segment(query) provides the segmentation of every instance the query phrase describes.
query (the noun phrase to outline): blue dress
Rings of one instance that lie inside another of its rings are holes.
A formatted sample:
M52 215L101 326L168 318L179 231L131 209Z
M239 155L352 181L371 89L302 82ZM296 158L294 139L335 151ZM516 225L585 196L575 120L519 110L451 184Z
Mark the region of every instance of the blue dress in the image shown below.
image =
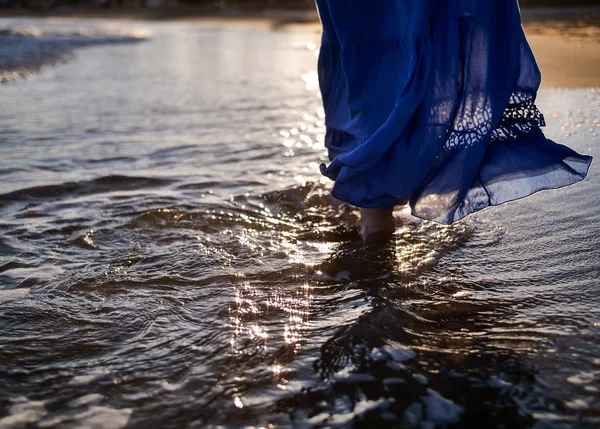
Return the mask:
M337 198L359 207L386 208L409 203L414 216L448 224L480 209L524 197L538 191L570 185L586 177L592 159L546 139L540 129L545 120L533 103L542 77L523 32L517 0L317 0L323 31L318 67L327 128L325 142L332 163L321 166L321 172L335 181L332 193Z

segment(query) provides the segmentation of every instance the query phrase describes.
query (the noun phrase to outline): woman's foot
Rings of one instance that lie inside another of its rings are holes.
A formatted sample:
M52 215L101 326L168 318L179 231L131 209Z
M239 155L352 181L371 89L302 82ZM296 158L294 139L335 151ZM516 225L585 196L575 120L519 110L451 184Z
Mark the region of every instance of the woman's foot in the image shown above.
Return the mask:
M375 241L387 238L395 231L395 223L393 215L393 209L384 209L360 208L361 218L361 235L364 241Z

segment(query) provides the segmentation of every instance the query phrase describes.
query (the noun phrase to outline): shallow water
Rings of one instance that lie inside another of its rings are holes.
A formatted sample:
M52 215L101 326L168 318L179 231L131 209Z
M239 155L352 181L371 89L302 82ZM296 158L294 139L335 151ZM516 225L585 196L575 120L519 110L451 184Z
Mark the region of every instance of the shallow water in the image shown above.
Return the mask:
M324 160L323 123L315 73L318 35L309 31L273 30L259 25L119 23L122 34L152 33L144 43L123 44L109 37L96 46L77 50L73 59L51 68L45 56L31 69L42 73L1 85L0 96L0 427L199 427L288 426L429 427L598 427L600 418L600 177L593 166L586 182L478 213L450 227L419 221L399 208L397 233L391 242L364 246L357 241L356 211L329 198L327 182L318 175L318 163ZM547 136L599 157L600 92L591 90L541 91L538 103L548 120ZM112 35L103 22L0 20L0 27L29 26L47 33L90 28Z

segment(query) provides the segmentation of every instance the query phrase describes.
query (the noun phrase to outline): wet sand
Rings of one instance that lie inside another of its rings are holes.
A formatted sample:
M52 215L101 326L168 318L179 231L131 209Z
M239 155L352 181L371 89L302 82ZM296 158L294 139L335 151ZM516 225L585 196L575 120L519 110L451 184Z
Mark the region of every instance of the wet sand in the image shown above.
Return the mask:
M542 72L542 87L549 88L587 88L600 86L600 12L597 8L567 9L562 11L558 9L532 9L523 11L524 28L531 46Z
M584 88L600 86L600 38L585 38L538 34L532 34L528 31L528 39L542 73L542 88Z

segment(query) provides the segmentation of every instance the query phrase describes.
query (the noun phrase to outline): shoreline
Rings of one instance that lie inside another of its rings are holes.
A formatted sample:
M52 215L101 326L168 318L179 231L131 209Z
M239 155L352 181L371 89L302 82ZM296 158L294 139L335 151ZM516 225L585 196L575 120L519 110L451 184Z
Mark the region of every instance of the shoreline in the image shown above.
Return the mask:
M26 9L0 9L0 18L78 19L95 19L160 22L180 21L189 22L236 22L268 24L276 28L290 25L297 26L306 25L311 26L320 24L317 11L311 8L303 9L220 9L215 7L185 6L150 8L126 7L85 9L65 7L46 11ZM523 25L529 34L538 34L597 38L600 43L600 6L580 6L576 7L541 8L529 7L521 9Z
M115 8L99 8L87 9L75 7L63 7L49 10L17 9L0 9L0 18L45 18L104 19L150 21L266 21L277 23L302 24L311 24L319 22L318 14L315 8L295 9L277 9L237 8L221 9L217 7L189 6L180 5L176 6L166 6L155 8L146 8L123 6ZM600 28L600 6L572 6L570 7L527 7L521 8L521 13L524 24L535 23L575 23L579 26L584 25Z
M542 73L542 88L600 88L600 7L592 6L563 8L522 8L523 27ZM0 10L0 18L28 18L78 20L94 19L122 21L156 22L239 23L239 24L267 26L274 30L306 31L317 34L321 31L316 10L311 9L301 10L226 10L216 13L215 8L208 8L179 6L153 9L127 8L85 10L81 9L62 9L45 12L25 10Z

